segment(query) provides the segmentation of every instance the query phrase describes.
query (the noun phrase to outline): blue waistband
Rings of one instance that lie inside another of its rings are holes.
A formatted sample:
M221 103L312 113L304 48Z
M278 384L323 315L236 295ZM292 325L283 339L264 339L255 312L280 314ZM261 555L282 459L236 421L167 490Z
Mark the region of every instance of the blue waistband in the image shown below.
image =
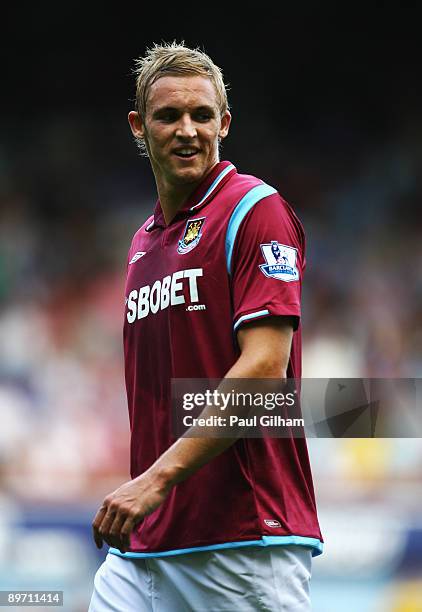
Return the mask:
M320 539L302 536L290 535L288 536L263 536L257 540L231 542L194 547L156 552L131 552L121 553L120 550L111 547L109 550L110 553L126 558L152 558L167 557L197 552L254 546L298 545L299 546L306 546L312 548L312 556L314 557L323 553L323 544Z

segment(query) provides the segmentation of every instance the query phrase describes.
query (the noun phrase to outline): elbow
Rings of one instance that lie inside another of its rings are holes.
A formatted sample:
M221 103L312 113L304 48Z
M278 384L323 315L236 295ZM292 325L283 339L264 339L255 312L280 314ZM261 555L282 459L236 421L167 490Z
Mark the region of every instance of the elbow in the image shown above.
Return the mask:
M253 378L265 378L286 379L287 375L286 369L280 361L280 360L272 358L267 356L267 357L258 359L253 363L252 368L253 372L250 377Z

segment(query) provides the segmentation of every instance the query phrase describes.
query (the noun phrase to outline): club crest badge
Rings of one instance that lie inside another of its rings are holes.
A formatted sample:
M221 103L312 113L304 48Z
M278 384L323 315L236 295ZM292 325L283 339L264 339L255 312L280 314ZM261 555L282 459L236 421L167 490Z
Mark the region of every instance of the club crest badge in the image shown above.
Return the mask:
M276 241L271 241L271 243L260 245L262 253L266 263L259 266L264 275L268 277L287 282L296 281L300 278L296 263L297 259L297 249L286 245L281 244Z
M200 240L202 236L202 228L205 221L205 217L202 218L189 220L186 225L183 236L181 240L179 240L177 252L180 254L184 254L189 252L196 247Z

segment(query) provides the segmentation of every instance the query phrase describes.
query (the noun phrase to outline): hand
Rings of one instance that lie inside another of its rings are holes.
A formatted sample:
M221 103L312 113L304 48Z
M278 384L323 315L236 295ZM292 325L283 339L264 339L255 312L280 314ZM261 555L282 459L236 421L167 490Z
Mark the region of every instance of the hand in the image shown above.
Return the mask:
M130 534L136 525L146 516L154 511L164 500L171 486L166 486L156 477L147 471L135 479L125 483L105 498L92 523L94 541L101 550L104 541L113 547L117 548L123 553L129 549L130 543Z

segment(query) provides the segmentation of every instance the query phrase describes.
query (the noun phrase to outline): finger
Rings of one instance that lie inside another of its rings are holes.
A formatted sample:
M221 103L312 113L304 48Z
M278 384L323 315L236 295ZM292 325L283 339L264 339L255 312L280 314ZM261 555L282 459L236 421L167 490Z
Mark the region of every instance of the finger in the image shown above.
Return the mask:
M120 530L120 540L121 546L120 551L124 552L130 549L130 535L134 528L135 524L134 517L128 516L122 526Z
M95 528L93 528L93 535L94 541L98 549L101 549L103 545L103 541L101 537Z
M112 545L112 540L110 536L110 528L114 521L116 516L116 510L109 507L100 524L98 530L101 537L107 544Z
M127 517L127 513L119 512L115 517L113 522L110 527L109 531L110 541L112 542L112 546L120 549L121 545L121 539L120 535L121 529Z
M99 528L106 513L107 508L104 504L97 512L96 516L94 518L92 525L93 533L93 537L97 548L102 549L103 541L100 533L99 532Z

